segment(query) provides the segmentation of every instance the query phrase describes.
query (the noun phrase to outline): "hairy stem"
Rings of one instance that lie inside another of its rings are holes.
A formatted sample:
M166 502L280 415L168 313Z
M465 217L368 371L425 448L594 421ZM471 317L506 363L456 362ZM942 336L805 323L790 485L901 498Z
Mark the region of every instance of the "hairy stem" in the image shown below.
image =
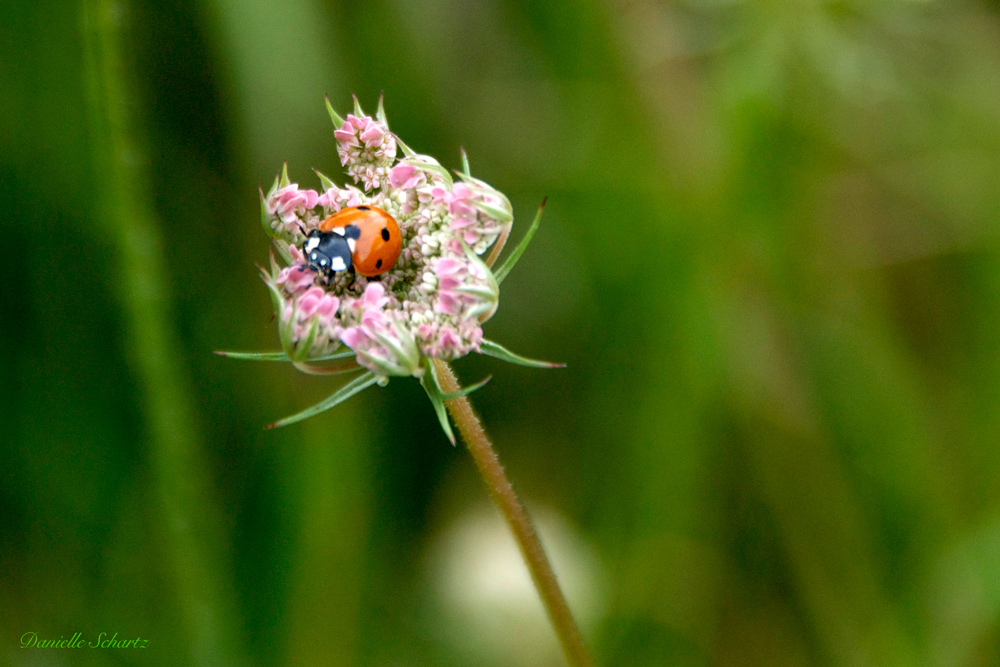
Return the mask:
M518 499L478 418L474 413L467 396L446 400L447 408L464 439L479 471L490 490L494 501L504 516L517 542L534 583L561 643L569 664L575 667L592 667L593 662L588 653L581 634L560 588L554 572L525 509ZM446 362L435 359L433 363L444 393L458 392L460 386L451 368Z

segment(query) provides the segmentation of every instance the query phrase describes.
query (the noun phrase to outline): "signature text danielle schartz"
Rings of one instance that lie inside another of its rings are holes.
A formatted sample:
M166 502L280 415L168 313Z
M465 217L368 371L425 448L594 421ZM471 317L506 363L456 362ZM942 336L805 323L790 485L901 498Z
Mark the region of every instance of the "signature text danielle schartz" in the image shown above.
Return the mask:
M94 641L87 641L80 632L74 633L68 640L62 636L58 639L41 639L36 632L25 632L20 639L20 645L21 649L30 648L137 648L145 649L150 641L141 637L118 639L118 632L112 634L101 632Z

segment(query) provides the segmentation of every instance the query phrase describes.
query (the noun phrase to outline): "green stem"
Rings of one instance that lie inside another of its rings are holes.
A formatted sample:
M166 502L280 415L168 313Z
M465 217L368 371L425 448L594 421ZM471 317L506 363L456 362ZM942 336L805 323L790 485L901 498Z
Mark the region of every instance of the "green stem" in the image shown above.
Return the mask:
M561 643L569 664L575 667L592 667L594 663L588 653L581 634L558 583L557 579L527 512L519 500L467 396L446 400L448 411L463 437L478 469L489 489L494 500L507 522L518 544L533 581ZM444 393L459 392L460 386L451 368L446 362L435 359L433 363Z
M99 218L113 243L118 264L115 282L119 286L126 331L126 351L134 367L149 443L161 526L166 541L171 580L175 587L182 620L192 648L187 663L204 665L233 664L233 632L228 630L221 582L221 549L217 543L219 532L199 444L194 410L183 368L181 347L172 326L162 242L150 199L138 127L131 115L133 94L123 60L123 21L129 13L124 0L84 0L82 15L89 103L89 118L99 204Z

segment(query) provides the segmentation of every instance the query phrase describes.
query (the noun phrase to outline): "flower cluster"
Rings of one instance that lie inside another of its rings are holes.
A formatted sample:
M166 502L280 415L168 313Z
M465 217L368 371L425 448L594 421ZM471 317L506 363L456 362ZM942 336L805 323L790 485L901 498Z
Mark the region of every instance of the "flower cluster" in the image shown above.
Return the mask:
M480 255L490 248L513 219L508 198L487 184L462 173L458 183L434 158L414 153L391 133L380 105L377 117L367 116L358 108L344 120L335 117L335 136L341 163L359 186L340 187L321 174L322 191L308 190L288 180L286 169L261 204L266 228L288 261L287 268L273 270L268 279L280 304L281 323L289 346L301 361L332 355L342 343L355 352L357 363L382 377L417 375L424 373L423 357L454 359L479 350L483 336L481 325L496 312L499 286ZM386 210L398 223L403 237L401 254L394 267L376 280L345 272L326 284L305 263L301 248L304 238L326 218L343 208L368 204ZM403 146L404 157L396 161L397 146Z
M261 222L286 266L282 267L272 256L271 271L261 271L274 299L284 356L305 372L335 372L320 363L334 359L350 359L370 373L344 387L342 399L372 382L383 384L392 376L414 376L421 380L437 408L447 396L440 392L430 359L451 360L475 351L524 365L550 368L551 364L524 359L483 338L482 326L498 309L500 281L520 255L539 223L541 210L521 245L495 274L491 267L507 238L513 220L511 204L501 192L470 175L466 159L457 181L435 158L415 153L390 131L381 102L375 117L364 114L355 98L354 113L342 119L327 102L341 163L356 185L340 186L318 172L321 190L304 189L289 179L286 166L268 193L261 192ZM311 269L303 253L304 241L324 220L347 207L370 206L383 210L395 220L401 233L401 251L391 268L373 279L348 270L326 278ZM251 353L243 358L265 358Z
M316 224L315 208L320 201L319 195L313 190L299 190L298 184L291 184L270 196L266 205L270 228L274 234L298 238L303 227L303 220L308 217L312 224Z
M365 190L377 189L384 183L388 175L388 169L395 160L397 149L395 138L389 131L385 123L367 116L349 114L339 128L334 131L334 135L338 142L338 151L341 163L356 183L363 183Z

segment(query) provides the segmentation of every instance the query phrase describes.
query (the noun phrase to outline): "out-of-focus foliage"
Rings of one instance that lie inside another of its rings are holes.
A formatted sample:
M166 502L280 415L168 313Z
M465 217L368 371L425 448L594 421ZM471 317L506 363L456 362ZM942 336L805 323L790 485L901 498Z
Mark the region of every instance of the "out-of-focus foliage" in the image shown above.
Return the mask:
M0 8L0 228L7 252L0 270L0 661L9 664L302 664L371 665L560 664L554 641L484 510L487 495L463 449L448 446L416 382L394 381L300 425L266 433L261 426L320 400L334 385L278 365L221 359L211 349L277 349L268 296L253 265L268 260L255 191L289 160L295 181L316 185L309 168L340 174L323 94L346 113L352 91L370 108L384 90L390 125L411 146L458 168L463 145L477 174L511 197L521 235L543 196L550 197L541 231L502 290L501 308L485 333L527 356L568 362L565 370L540 371L478 357L457 364L465 381L495 375L474 398L514 481L538 515L601 665L989 665L1000 661L1000 17L996 3L894 0L820 2L608 0L604 2L225 0L70 2L4 0ZM94 88L101 54L83 7L106 15L119 39L121 90ZM108 633L149 638L148 649L20 649L27 632L50 638ZM117 154L99 114L110 107L126 110L132 142ZM121 215L107 163L117 160L143 224Z

